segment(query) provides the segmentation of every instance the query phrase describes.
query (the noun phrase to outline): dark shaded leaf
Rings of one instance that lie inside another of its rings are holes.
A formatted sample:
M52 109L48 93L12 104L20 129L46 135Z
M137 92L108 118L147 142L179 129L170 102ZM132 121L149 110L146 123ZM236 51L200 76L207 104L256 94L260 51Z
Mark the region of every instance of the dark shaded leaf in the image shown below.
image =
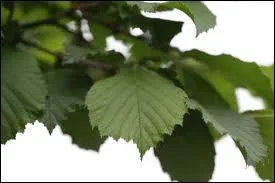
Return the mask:
M157 146L155 150L155 154L159 159L164 170L164 171L168 172L172 180L185 181L191 182L196 181L207 181L211 179L214 168L214 163L215 151L213 139L208 129L201 116L200 112L196 111L191 111L184 119L182 127L177 125L174 130L171 136L165 136L164 141Z
M78 107L75 112L71 112L67 114L67 119L60 122L61 130L62 128L63 133L70 135L72 139L72 142L80 147L85 149L90 150L98 151L101 145L102 144L103 144L106 139L106 137L101 137L97 128L92 129L92 127L89 121L88 112L88 110L82 107Z

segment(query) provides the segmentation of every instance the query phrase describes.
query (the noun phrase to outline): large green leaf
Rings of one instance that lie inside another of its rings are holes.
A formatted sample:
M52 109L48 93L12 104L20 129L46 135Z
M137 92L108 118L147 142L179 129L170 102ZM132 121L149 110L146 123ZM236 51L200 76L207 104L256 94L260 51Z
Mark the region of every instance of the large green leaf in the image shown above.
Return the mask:
M62 128L63 133L70 135L73 143L78 145L81 148L87 149L91 149L97 151L98 151L101 145L105 141L106 137L101 137L97 128L92 129L92 127L89 121L88 110L82 107L78 107L75 112L71 112L67 114L67 119L60 122L61 130Z
M270 181L274 181L274 110L260 110L256 111L248 111L244 114L248 115L253 118L258 122L261 135L263 139L264 144L268 147L268 152L263 162L257 163L255 167L257 172L261 178L265 179L269 179ZM243 155L246 156L246 151L242 151L240 152L245 152Z
M223 134L224 133L228 134L236 141L240 143L241 147L245 149L247 153L247 163L256 165L254 164L261 162L265 156L267 148L262 142L262 138L260 134L257 122L252 118L248 116L241 115L222 106L204 105L199 104L196 100L187 100L188 107L191 109L198 109L202 112L204 120L208 122L212 123L216 130Z
M174 130L172 135L164 137L164 142L160 143L155 150L155 154L159 159L164 170L168 172L170 176L173 180L193 182L194 181L207 181L211 178L214 168L214 164L215 150L213 140L211 135L208 130L208 129L201 116L200 112L196 111L191 111L189 115L184 118L183 127L177 125Z
M74 112L76 105L83 105L84 103L85 97L92 83L91 82L90 78L86 75L82 73L68 69L59 69L61 70L51 71L45 74L45 78L47 83L49 93L48 98L46 102L46 108L44 113L39 121L43 122L48 129L50 133L51 133L55 126L60 123L60 121L67 119L66 114L68 112Z
M47 94L46 85L36 60L30 55L22 51L4 48L1 48L1 143L5 143L7 140L15 138L17 132L21 132L24 130L26 123L31 123L35 120L37 115L43 110L45 106L46 94Z
M263 74L259 68L256 63L250 63L241 61L241 60L230 55L223 54L221 55L212 55L202 52L198 50L192 50L184 53L184 58L191 58L200 63L208 67L216 72L220 74L226 79L230 81L235 87L244 87L252 91L252 93L258 96L262 97L268 102L271 107L274 103L274 98L269 79Z
M125 69L121 70L118 74L113 77L99 81L91 88L86 97L86 105L88 106L91 123L94 126L98 126L101 135L114 137L116 139L122 138L128 141L132 140L137 144L142 156L150 147L154 147L158 142L162 140L163 134L171 134L175 125L178 124L182 125L182 120L184 115L187 111L185 103L186 95L184 91L177 87L171 82L165 79L153 72L140 68Z
M196 26L197 30L197 35L208 30L216 25L216 18L214 14L204 5L204 3L197 1L186 1L178 2L174 1L162 3L151 3L135 1L128 1L127 3L132 6L138 6L141 10L149 12L164 11L176 9L180 10L186 14L192 19Z

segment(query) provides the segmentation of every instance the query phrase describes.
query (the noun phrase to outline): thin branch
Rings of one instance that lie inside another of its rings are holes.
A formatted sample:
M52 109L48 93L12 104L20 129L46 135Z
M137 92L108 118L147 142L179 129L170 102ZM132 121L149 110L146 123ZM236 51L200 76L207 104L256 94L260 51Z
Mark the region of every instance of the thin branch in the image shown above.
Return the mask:
M78 63L85 65L91 66L92 67L99 68L105 70L111 70L116 68L116 66L114 65L103 63L98 61L90 60L82 60Z

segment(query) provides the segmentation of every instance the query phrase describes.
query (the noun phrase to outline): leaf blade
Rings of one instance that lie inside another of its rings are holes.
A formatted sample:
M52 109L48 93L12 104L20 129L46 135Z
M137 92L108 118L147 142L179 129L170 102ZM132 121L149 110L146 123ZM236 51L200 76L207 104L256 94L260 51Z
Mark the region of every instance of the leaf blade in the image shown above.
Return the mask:
M19 50L3 48L3 51L1 48L1 117L1 144L6 142L7 140L15 138L17 132L22 132L24 129L26 124L34 121L39 113L44 109L47 91L45 82L43 79L42 74L35 59L30 55L26 53Z
M86 108L82 107L79 106L74 112L69 112L71 113L67 114L67 119L60 122L60 126L62 130L63 133L66 134L70 135L72 139L72 142L77 145L81 148L89 150L99 151L101 144L103 144L106 139L106 137L101 137L97 128L92 129L91 125L90 124L88 115L88 111Z
M257 172L261 178L265 179L269 179L270 181L274 181L274 110L259 110L257 111L247 111L243 114L250 116L256 120L258 122L260 131L263 138L263 140L264 144L268 147L268 151L267 155L262 163L257 163L255 166ZM246 156L246 153L242 155Z
M116 139L120 138L120 137L128 141L132 140L137 144L142 156L150 147L154 147L156 143L162 140L162 134L171 134L175 124L181 124L183 116L186 112L185 100L186 94L180 89L176 87L170 82L154 73L143 69L135 68L133 69L123 69L115 76L98 82L91 88L86 98L86 104L91 114L89 114L92 126L98 126L101 135L111 136ZM159 86L163 93L159 92ZM170 96L168 100L164 98Z
M207 181L211 179L214 168L214 163L215 151L213 139L208 129L201 116L200 112L196 111L192 111L185 118L183 123L184 127L176 126L173 132L172 136L166 136L163 142L158 145L154 152L159 159L164 170L169 173L172 180L185 181Z
M60 69L55 71L51 71L45 74L45 78L46 80L49 93L48 98L46 102L46 106L45 110L43 114L38 121L44 122L43 123L48 129L50 133L51 133L55 126L63 120L67 119L66 114L68 112L74 112L76 105L83 105L86 94L88 90L92 83L90 79L87 75L73 70L67 69Z

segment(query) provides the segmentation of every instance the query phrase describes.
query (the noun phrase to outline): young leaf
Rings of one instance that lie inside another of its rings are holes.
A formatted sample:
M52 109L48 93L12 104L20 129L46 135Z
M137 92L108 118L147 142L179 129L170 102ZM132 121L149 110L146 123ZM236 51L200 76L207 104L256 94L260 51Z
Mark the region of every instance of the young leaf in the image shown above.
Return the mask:
M185 103L186 95L184 91L176 87L169 81L161 77L155 73L141 68L123 69L115 76L104 80L98 81L89 91L86 98L86 104L89 110L89 114L92 126L98 126L101 135L114 137L116 139L122 138L128 141L132 140L137 144L142 156L150 147L154 147L158 142L162 140L163 134L171 134L175 125L178 124L182 125L182 120L184 115L187 111Z
M248 111L244 113L244 114L249 116L255 119L257 122L259 126L260 132L263 139L264 144L268 147L267 155L264 160L265 161L256 164L255 167L257 172L262 179L269 179L270 181L274 181L274 110L259 110L257 111ZM246 156L246 153L242 155ZM244 152L246 151L242 151L240 152Z
M44 113L39 121L43 122L48 129L50 133L51 133L55 126L60 123L60 121L67 119L66 114L67 112L71 112L75 111L76 105L83 105L84 103L85 97L89 89L92 84L90 78L86 75L79 72L68 69L59 69L61 70L52 71L45 74L45 78L47 83L49 93L48 94L48 98L46 102L46 108Z
M185 58L190 58L194 59L198 62L203 64L207 66L213 70L219 73L237 87L239 86L244 87L252 91L253 94L260 96L267 100L270 106L273 106L274 102L274 98L269 79L263 74L259 68L256 63L249 63L241 61L241 60L230 55L226 55L224 54L215 56L202 52L198 50L192 50L186 52L183 54Z
M215 151L213 139L208 129L201 116L200 112L196 111L192 111L184 118L183 127L177 125L174 130L171 136L166 136L163 143L158 144L155 150L155 154L159 159L162 166L164 170L168 172L170 176L173 180L193 182L204 181L204 182L208 181L211 177L214 169L214 163Z
M36 120L36 116L43 110L45 106L46 94L47 94L46 85L36 60L32 56L27 53L18 50L7 48L2 48L1 51L1 144L4 144L8 140L15 138L17 132L22 132L24 129L26 124L34 122Z
M71 112L67 114L67 119L60 122L60 126L63 132L64 133L70 135L72 139L72 142L80 147L85 149L90 150L98 151L100 147L104 142L106 138L106 137L101 138L99 132L97 128L92 129L92 125L91 127L89 120L88 111L86 108L81 107L77 107L76 111L75 112Z

